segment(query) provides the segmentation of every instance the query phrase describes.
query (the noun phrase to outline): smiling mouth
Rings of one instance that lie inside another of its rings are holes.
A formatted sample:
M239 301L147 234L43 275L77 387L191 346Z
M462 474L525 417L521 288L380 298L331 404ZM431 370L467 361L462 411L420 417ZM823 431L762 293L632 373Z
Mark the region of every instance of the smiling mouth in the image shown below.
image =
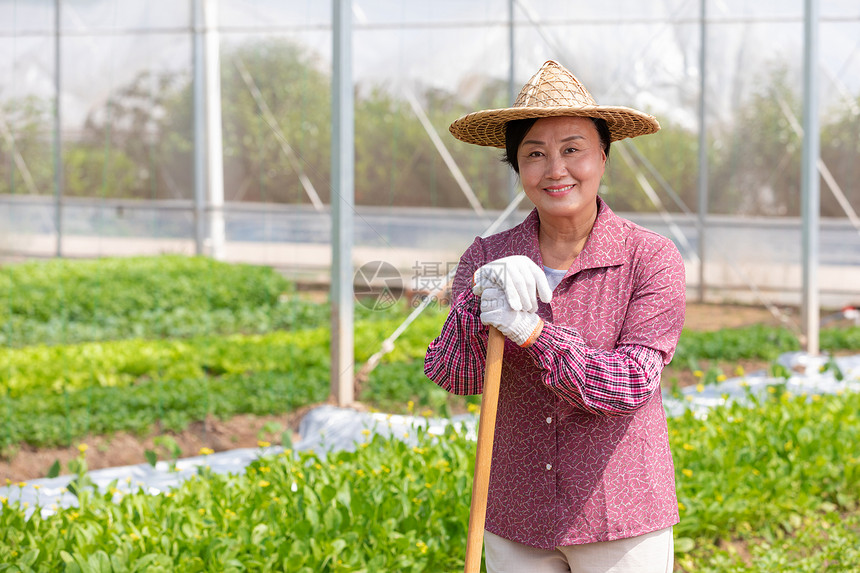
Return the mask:
M558 194L566 192L574 188L573 184L565 186L554 188L545 188L544 191L551 194Z

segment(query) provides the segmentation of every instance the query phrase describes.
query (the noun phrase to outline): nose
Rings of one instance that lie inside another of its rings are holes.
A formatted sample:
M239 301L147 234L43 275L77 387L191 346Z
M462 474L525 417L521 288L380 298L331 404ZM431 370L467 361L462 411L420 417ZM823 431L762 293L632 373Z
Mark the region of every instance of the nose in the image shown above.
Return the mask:
M567 175L567 167L562 156L558 154L548 155L546 167L546 176L551 179L558 179Z

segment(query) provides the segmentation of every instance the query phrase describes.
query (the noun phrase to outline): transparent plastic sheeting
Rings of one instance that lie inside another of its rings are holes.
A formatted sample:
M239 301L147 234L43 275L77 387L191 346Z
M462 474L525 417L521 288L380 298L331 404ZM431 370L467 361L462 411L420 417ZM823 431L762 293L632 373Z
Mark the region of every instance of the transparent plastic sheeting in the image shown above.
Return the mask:
M838 381L832 369L820 371L826 360L797 352L783 354L777 361L795 373L788 379L768 377L764 370L703 387L701 391L694 386L683 388L677 398L665 391L663 399L669 417L679 416L689 409L704 418L710 408L735 402L743 403L748 400L748 391L755 395L766 395L768 386L779 384L795 395L833 394L842 391L860 391L860 355L834 358L843 379ZM442 435L448 426L455 425L471 439L476 439L477 417L468 415L445 419L361 412L332 406L321 406L310 411L300 422L299 433L303 438L292 446L294 451L313 450L320 453L336 450L354 450L358 444L369 441L373 435L415 441L418 427L431 435ZM160 461L154 467L146 463L91 471L88 476L104 492L114 480L118 496L141 489L149 494L159 494L179 485L184 479L197 474L199 466L208 465L212 472L223 474L238 474L257 457L281 453L283 448L275 446L264 448L246 448L177 460L173 471L168 462ZM51 515L58 507L77 506L76 497L64 489L74 476L66 475L55 478L39 479L0 488L0 495L12 501L27 502L30 514L39 506L43 516Z

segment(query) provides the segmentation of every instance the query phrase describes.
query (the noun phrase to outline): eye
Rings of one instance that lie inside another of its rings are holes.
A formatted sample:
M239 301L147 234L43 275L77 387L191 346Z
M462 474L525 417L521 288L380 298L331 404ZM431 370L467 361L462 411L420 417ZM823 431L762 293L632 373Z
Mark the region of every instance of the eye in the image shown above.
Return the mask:
M564 150L564 153L568 154L573 153L577 151L577 149L573 147L569 147Z
M539 157L543 155L542 152L538 151L532 151L527 154L527 157Z

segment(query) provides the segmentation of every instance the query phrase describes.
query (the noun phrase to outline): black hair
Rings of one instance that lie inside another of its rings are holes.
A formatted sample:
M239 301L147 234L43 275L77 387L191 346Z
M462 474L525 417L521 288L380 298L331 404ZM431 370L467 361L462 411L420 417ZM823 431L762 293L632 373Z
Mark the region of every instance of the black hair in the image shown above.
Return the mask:
M501 160L509 164L515 173L519 174L519 168L517 154L518 149L525 136L537 120L539 118L527 118L523 119L508 121L505 127L505 144L506 142L505 154Z
M517 152L520 145L528 132L534 124L540 118L526 118L508 121L505 128L505 154L502 158L502 161L509 164L515 173L519 174L519 168L517 156ZM594 124L603 147L603 150L608 160L611 141L611 134L607 123L603 118L590 118Z
M597 130L603 149L605 155L608 161L609 156L610 146L612 138L608 125L605 119L601 118L592 118L591 119Z

